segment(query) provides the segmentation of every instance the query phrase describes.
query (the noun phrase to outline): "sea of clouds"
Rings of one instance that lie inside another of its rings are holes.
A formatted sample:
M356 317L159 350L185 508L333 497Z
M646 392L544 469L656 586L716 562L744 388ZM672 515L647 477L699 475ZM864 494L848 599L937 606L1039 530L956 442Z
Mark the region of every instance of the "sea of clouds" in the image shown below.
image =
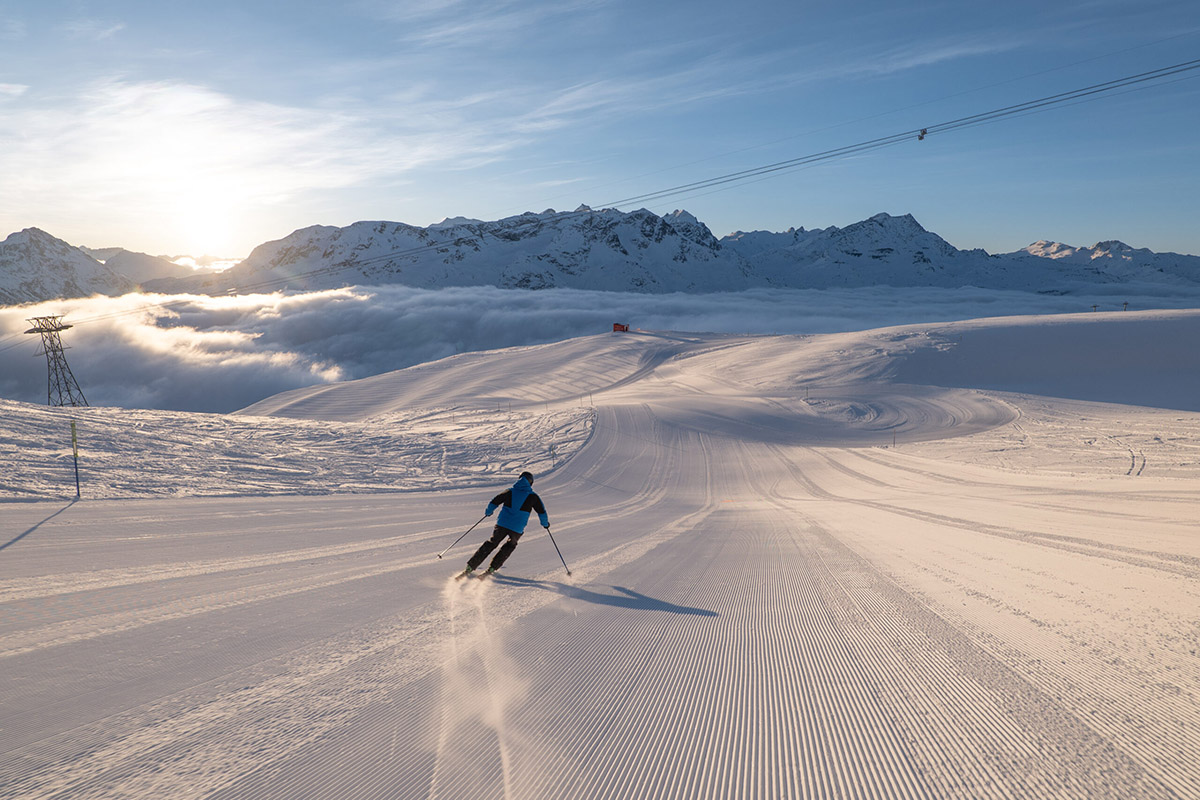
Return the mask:
M282 391L325 382L362 378L463 352L542 343L611 331L614 321L649 330L767 334L807 334L848 331L902 324L1028 314L1091 313L1094 304L1100 310L1200 307L1200 294L1174 287L1101 286L1086 294L1050 295L970 289L755 290L735 293L654 295L566 290L529 291L479 287L424 290L405 287L356 287L318 292L220 297L134 294L116 298L101 297L0 308L0 397L34 403L47 402L47 367L37 335L24 335L30 317L62 314L74 327L62 333L70 366L90 405L228 413Z

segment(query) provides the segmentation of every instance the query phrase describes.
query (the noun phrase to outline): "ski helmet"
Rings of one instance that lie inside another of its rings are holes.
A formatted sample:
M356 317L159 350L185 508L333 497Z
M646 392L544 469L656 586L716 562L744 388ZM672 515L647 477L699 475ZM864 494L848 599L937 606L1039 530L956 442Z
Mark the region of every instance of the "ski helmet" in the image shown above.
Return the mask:
M528 471L525 471L520 474L519 478L523 478L532 485L534 481L534 477L532 473Z

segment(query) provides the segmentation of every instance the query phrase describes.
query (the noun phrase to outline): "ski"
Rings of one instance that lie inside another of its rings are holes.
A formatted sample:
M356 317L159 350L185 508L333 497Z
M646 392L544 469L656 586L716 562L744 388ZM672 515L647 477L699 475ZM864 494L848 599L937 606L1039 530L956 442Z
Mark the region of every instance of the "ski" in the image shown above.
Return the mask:
M455 576L455 580L461 580L468 577L475 577L481 580L491 575L496 574L496 570L489 569L481 572L477 572L471 568L467 568Z

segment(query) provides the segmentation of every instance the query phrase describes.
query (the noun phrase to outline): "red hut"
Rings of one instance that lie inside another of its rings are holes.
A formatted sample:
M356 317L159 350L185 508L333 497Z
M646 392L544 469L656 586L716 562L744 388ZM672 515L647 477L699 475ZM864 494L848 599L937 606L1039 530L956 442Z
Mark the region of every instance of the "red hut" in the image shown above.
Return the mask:
M629 332L629 327L627 324L615 323L613 325L613 332Z

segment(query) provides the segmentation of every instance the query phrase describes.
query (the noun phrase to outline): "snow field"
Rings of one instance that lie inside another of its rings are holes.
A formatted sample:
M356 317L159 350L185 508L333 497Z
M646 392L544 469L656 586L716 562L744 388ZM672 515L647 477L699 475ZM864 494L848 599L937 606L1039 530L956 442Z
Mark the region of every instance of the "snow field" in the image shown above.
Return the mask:
M1114 405L1101 359L1065 362L1085 326L1129 325L1131 320L1085 318L994 320L815 337L606 336L456 359L396 373L263 401L289 417L180 415L137 417L161 442L219 441L207 424L244 425L300 460L338 452L321 437L344 435L343 481L359 486L382 454L355 452L376 422L396 415L449 437L445 414L503 410L503 418L473 421L473 442L425 464L459 486L422 492L424 473L394 477L395 492L317 494L317 477L303 474L255 493L248 458L222 475L201 467L214 445L196 445L194 475L211 497L160 497L113 428L108 462L143 498L7 503L0 555L0 794L19 797L396 798L1189 798L1200 795L1200 548L1196 410ZM498 577L451 580L488 531L489 519L440 561L435 558L515 476L516 465L545 453L538 434L575 429L579 448L536 480L573 577L567 577L546 535L533 524ZM1138 366L1141 397L1175 399L1173 370L1187 370L1200 313L1143 314L1115 340L1156 353ZM1013 364L1002 341L1034 341L1035 385L972 386L988 362ZM29 442L45 437L30 406L0 408ZM390 440L388 456L422 458L434 445L418 435ZM37 484L13 471L4 479L31 492ZM527 380L543 394L521 403Z
M0 400L4 429L0 434L0 493L14 499L70 498L75 492L69 422L76 421L80 451L81 493L87 499L293 494L365 493L434 489L449 485L490 485L517 469L532 468L544 473L576 451L590 435L591 408L572 404L539 411L453 406L391 412L365 421L329 421L99 408L58 409Z
M546 346L519 347L464 354L355 381L294 390L268 398L238 413L352 421L418 408L459 405L504 411L511 407L544 410L547 404L579 405L577 401L592 393L635 380L697 341L668 335L600 335L573 339Z

